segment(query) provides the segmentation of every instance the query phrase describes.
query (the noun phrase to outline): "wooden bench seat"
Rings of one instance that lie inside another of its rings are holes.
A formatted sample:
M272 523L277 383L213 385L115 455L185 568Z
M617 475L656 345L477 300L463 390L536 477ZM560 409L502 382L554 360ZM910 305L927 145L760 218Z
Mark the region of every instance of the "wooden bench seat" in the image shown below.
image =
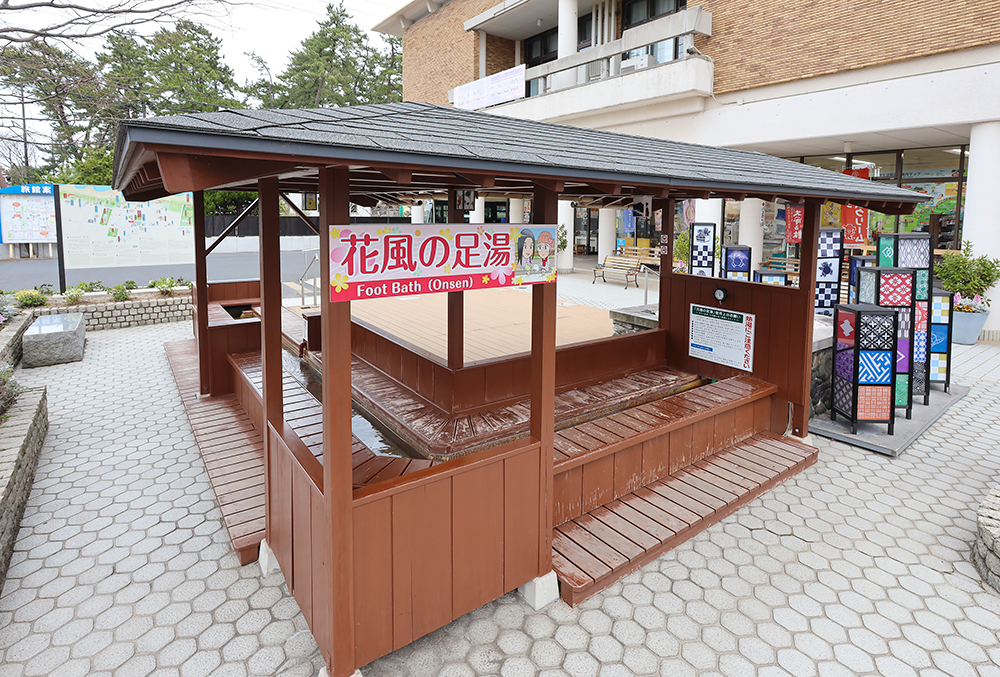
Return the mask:
M560 595L568 603L574 606L733 512L769 489L816 462L818 450L800 442L768 433L758 434L688 466L684 469L620 496L556 527L553 534L553 565L561 584Z
M633 281L638 289L637 277L641 263L638 259L624 256L607 255L603 263L593 268L594 278L592 284L595 283L599 272L604 282L606 282L606 274L610 273L619 275L625 277L625 288L628 288L629 277Z
M640 264L644 264L658 269L660 265L661 259L659 249L655 247L624 246L619 249L619 255L636 261Z
M284 374L283 382L284 410L285 421L299 437L312 454L322 463L322 408L320 402L290 375ZM357 489L435 465L433 460L406 458L394 455L376 453L369 448L356 436L352 435L352 452L353 486ZM253 392L237 394L246 402L248 394L254 398L254 404L248 404L248 409L253 410L251 421L259 421L262 398L262 367L260 353L244 353L229 356L230 363L243 375L243 384Z

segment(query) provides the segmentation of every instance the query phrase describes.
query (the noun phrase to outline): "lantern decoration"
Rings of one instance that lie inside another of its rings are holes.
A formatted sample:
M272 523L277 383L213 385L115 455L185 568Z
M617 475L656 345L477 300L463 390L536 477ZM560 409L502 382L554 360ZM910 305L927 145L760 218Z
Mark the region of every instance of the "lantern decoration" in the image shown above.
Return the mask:
M742 280L749 281L750 277L751 255L751 247L744 245L723 245L721 249L720 272L720 277L728 279Z
M868 304L839 304L835 306L834 321L835 329L831 419L835 421L838 414L850 421L852 434L857 433L857 422L888 423L888 434L894 434L895 409L894 400L897 379L895 355L897 346L897 311Z
M908 268L893 268L874 267L857 269L858 288L857 293L859 303L877 305L884 308L892 308L898 310L897 327L897 344L895 406L906 408L906 418L910 419L912 415L914 368L913 352L916 315L914 311L916 271ZM924 364L919 364L919 368L924 368ZM923 320L926 325L926 313Z
M843 230L839 228L819 228L816 268L815 314L833 315L833 309L840 301L840 288L842 273Z
M754 282L783 286L788 286L788 274L784 271L780 271L765 269L754 271Z
M930 340L929 383L943 383L945 392L950 392L950 375L952 352L952 337L954 310L954 293L936 288L931 291L930 334Z
M856 270L860 267L872 267L876 265L876 256L870 256L852 255L848 257L849 273L848 303L852 304L857 303L857 292L856 288L857 282L857 277Z
M694 223L691 227L691 231L689 251L689 274L710 277L715 276L715 255L716 225L712 223Z

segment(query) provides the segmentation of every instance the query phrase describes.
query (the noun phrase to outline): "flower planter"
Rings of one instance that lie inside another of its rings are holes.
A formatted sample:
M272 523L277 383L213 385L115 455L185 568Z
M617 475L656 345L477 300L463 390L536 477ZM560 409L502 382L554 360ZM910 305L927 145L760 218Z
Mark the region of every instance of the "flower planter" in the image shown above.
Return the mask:
M989 316L989 311L981 313L954 311L953 328L953 334L952 339L954 343L969 345L975 344Z

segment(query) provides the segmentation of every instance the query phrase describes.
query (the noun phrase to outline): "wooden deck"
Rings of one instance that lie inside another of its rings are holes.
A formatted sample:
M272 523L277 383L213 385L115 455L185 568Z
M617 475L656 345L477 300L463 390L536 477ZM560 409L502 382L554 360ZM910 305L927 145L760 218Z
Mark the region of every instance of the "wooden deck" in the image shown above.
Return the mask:
M194 339L163 344L182 400L219 504L229 536L242 565L258 559L259 545L265 533L264 503L264 462L262 438L234 394L199 400L198 358Z
M561 583L561 596L568 604L575 605L713 524L779 483L814 463L818 452L810 446L768 433L761 433L721 452L704 459L666 478L629 493L558 526L553 533L553 564Z

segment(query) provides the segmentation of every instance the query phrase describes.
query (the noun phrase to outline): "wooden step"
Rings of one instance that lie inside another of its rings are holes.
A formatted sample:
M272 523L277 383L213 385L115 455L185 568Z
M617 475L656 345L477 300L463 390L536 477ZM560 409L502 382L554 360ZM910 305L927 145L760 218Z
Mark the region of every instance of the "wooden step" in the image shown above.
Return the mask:
M818 450L796 440L767 433L761 433L691 465L680 471L593 509L557 527L553 533L553 565L560 582L560 594L564 601L574 606L728 515L774 486L816 462Z

